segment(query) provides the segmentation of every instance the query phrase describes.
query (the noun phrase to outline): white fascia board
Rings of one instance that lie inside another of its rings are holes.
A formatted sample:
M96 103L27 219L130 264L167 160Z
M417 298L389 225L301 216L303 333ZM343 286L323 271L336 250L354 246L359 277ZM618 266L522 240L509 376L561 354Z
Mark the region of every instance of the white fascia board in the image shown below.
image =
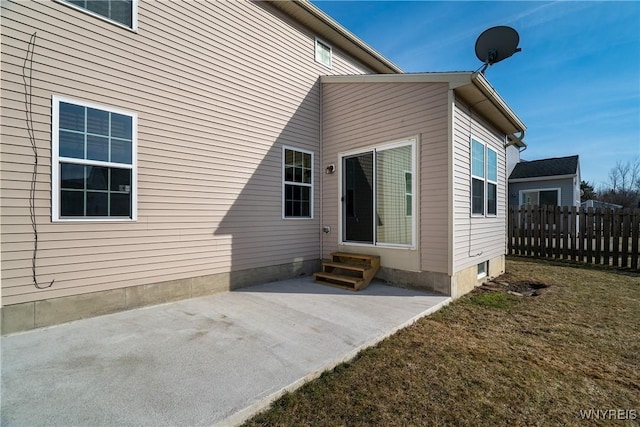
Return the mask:
M566 175L562 175L546 176L538 177L524 178L508 179L508 183L516 183L529 182L540 181L555 180L568 179L576 177L576 174L570 174Z
M321 83L449 83L452 89L460 86L471 83L472 72L455 72L453 73L416 73L394 74L376 74L354 75L327 75L321 76Z

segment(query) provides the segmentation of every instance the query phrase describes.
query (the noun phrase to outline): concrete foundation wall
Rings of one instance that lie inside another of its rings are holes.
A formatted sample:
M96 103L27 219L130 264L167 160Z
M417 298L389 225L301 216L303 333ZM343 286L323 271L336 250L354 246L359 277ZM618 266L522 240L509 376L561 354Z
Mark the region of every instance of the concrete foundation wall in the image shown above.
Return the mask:
M408 288L424 290L436 292L445 295L450 295L451 281L449 276L444 273L421 271L410 271L395 269L382 266L375 277L390 284Z
M486 276L480 279L477 276L477 265L472 266L455 273L453 277L446 275L448 274L424 271L417 272L394 269L386 267L381 267L376 277L393 285L417 289L432 291L457 298L464 295L489 279L497 277L505 272L505 256L502 255L489 260L489 267Z
M286 264L196 277L84 294L4 306L0 309L2 334L18 332L116 312L151 305L159 304L228 291L267 282L286 279L303 275L310 275L320 268L320 260L310 260Z
M478 279L477 269L477 265L469 267L455 273L451 282L451 291L450 296L457 298L471 291L476 287L490 279L499 276L505 272L505 255L500 255L500 256L490 259L487 274L485 277Z

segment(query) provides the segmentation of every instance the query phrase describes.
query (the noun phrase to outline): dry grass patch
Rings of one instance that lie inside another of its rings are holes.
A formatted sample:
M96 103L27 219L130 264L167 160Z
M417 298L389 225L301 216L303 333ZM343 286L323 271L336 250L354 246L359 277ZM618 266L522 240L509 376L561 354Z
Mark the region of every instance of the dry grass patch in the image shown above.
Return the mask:
M521 426L582 425L586 422L578 417L580 410L599 409L618 409L633 411L640 417L640 275L600 268L581 267L520 259L508 259L507 273L486 289L479 289L362 353L350 363L341 365L275 402L270 410L250 420L248 426L277 425L402 425L498 425ZM508 284L538 284L543 291L538 296L524 297L511 294ZM639 425L636 419L615 423L619 425Z

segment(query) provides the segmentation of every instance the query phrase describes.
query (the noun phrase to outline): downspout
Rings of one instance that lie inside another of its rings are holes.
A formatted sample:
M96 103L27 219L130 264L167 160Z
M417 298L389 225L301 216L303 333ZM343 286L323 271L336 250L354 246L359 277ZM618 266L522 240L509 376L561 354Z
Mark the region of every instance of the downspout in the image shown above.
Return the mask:
M318 230L320 235L319 244L320 244L319 253L320 260L323 259L324 235L325 234L323 230L324 224L323 218L324 218L323 202L324 194L324 172L323 167L324 162L323 139L323 85L320 77L318 77L319 91L319 164L320 166L318 172L320 176L319 190L320 226Z
M447 272L449 277L450 295L453 295L453 279L455 266L454 239L454 199L453 195L454 187L453 171L454 157L454 149L453 147L455 135L455 105L456 99L453 87L448 89L448 113L447 170L447 208L449 213L447 216ZM422 258L421 260L421 271L422 269Z

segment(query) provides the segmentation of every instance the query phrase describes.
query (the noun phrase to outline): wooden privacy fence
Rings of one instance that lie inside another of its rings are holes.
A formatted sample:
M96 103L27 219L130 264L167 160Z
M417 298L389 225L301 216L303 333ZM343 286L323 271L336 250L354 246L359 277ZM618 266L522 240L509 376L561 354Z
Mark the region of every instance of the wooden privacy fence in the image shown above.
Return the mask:
M579 209L575 207L543 206L513 206L509 208L508 229L508 254L551 258L622 267L640 271L639 251L640 231L640 209L611 209L597 208Z

